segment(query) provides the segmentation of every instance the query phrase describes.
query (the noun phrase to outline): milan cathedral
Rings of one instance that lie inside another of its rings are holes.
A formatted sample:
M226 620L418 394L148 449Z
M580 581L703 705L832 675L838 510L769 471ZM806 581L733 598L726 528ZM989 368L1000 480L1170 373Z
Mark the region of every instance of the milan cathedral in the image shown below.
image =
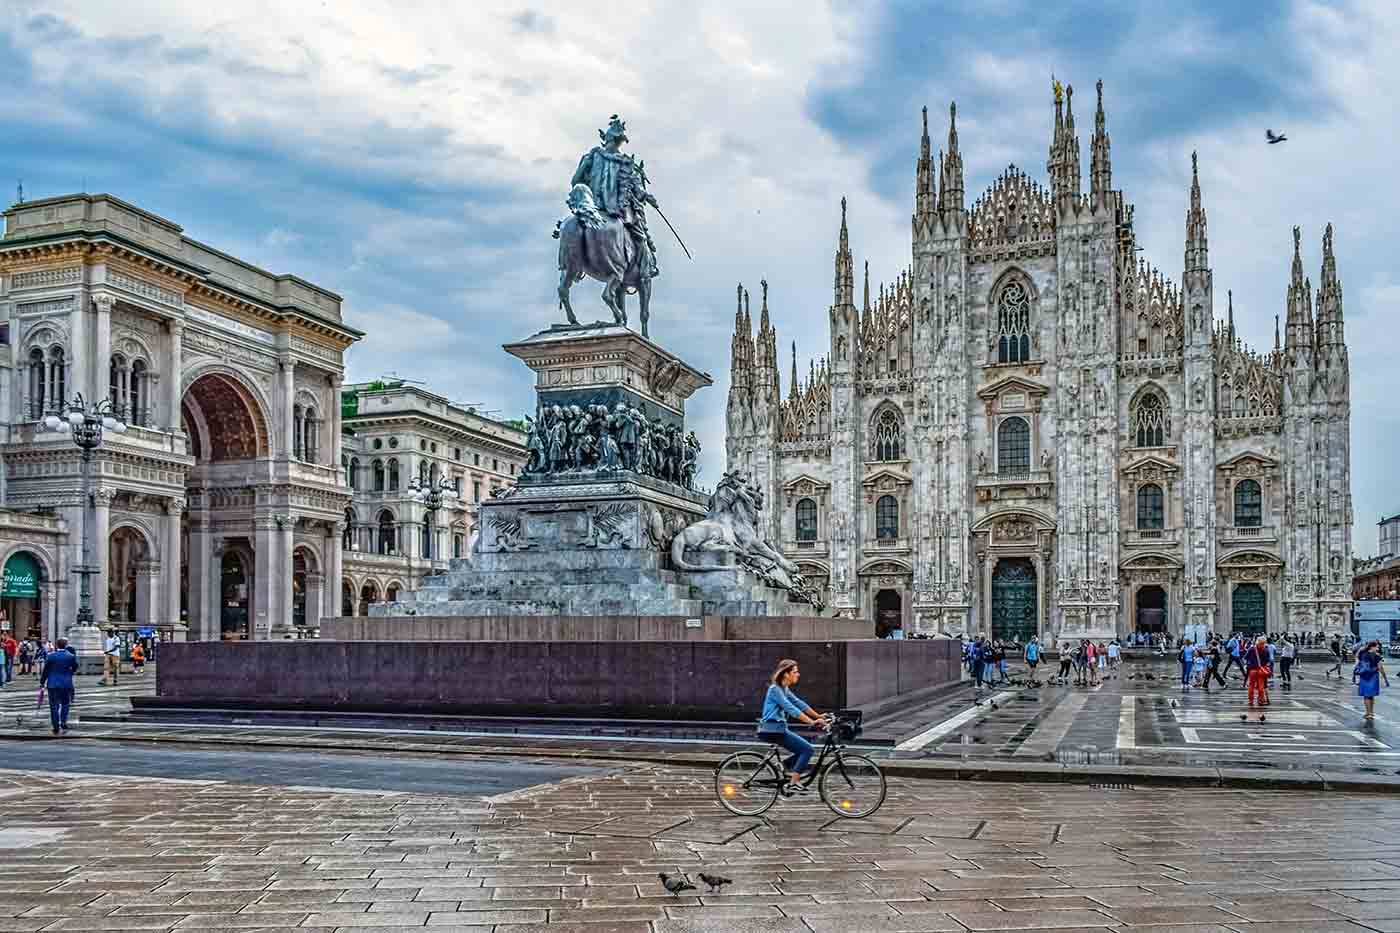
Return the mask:
M1017 638L1107 638L1140 631L1182 634L1340 630L1350 605L1349 368L1331 225L1324 231L1318 292L1304 272L1300 232L1295 227L1283 325L1268 353L1249 349L1235 333L1232 295L1218 321L1203 202L1194 153L1180 285L1139 259L1131 205L1114 186L1100 81L1085 194L1070 89L1056 95L1046 188L1012 165L968 208L953 105L945 149L933 162L926 111L916 173L911 266L872 294L867 263L860 306L843 198L827 351L799 381L796 354L784 394L765 282L756 335L746 290L739 288L727 414L727 468L747 472L769 499L767 534L811 581L824 581L828 603L841 615L875 618L882 628Z

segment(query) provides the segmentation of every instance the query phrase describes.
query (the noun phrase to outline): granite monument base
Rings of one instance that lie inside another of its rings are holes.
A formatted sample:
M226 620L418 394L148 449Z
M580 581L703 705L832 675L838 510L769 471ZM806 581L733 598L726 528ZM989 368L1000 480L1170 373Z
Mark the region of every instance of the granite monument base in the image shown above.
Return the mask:
M162 647L155 698L133 698L139 709L184 708L460 715L535 716L748 722L756 719L772 672L779 658L796 658L803 670L801 694L818 709L857 708L957 681L960 676L960 646L955 640L873 640L817 641L403 642L386 652L383 643L370 641L222 642L173 643Z

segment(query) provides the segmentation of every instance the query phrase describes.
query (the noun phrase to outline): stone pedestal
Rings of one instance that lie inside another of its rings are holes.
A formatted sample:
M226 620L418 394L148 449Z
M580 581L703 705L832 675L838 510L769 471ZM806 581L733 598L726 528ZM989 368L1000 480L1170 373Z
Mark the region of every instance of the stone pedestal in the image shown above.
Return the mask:
M481 503L474 554L470 560L454 560L448 573L426 578L419 589L371 608L370 615L392 617L668 615L791 616L816 615L814 608L735 562L733 553L701 552L704 570L678 571L669 555L675 534L707 517L710 495L689 487L694 472L680 469L684 453L698 454L698 449L681 449L686 399L713 380L651 341L620 325L600 324L576 326L557 325L504 348L536 371L538 402L529 466L514 486ZM664 438L669 459L643 456L653 446L639 438Z

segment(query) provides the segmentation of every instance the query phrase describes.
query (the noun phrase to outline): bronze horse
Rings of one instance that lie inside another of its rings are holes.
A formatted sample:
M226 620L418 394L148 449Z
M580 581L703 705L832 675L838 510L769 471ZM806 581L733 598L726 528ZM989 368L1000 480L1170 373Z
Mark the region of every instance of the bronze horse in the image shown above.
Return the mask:
M613 313L616 323L626 326L625 296L630 290L639 296L641 335L648 336L649 303L651 294L651 276L643 264L649 265L647 255L638 247L621 219L605 216L597 209L589 187L580 183L573 186L568 199L571 215L558 223L554 235L559 239L558 264L560 275L558 290L560 308L566 313L569 323L575 325L579 323L570 304L569 293L572 286L587 276L604 283L602 299Z

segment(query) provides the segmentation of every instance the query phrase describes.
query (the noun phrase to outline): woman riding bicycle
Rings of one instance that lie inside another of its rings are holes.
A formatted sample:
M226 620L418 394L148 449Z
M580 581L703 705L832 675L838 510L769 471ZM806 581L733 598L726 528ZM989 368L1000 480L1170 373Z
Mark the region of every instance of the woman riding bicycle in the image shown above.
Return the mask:
M790 658L779 661L766 693L758 729L759 736L765 740L781 746L792 753L783 763L788 775L790 791L804 793L809 789L800 783L814 752L813 746L803 738L788 730L788 715L806 724L827 726L830 722L794 693L792 689L800 677L798 662Z

